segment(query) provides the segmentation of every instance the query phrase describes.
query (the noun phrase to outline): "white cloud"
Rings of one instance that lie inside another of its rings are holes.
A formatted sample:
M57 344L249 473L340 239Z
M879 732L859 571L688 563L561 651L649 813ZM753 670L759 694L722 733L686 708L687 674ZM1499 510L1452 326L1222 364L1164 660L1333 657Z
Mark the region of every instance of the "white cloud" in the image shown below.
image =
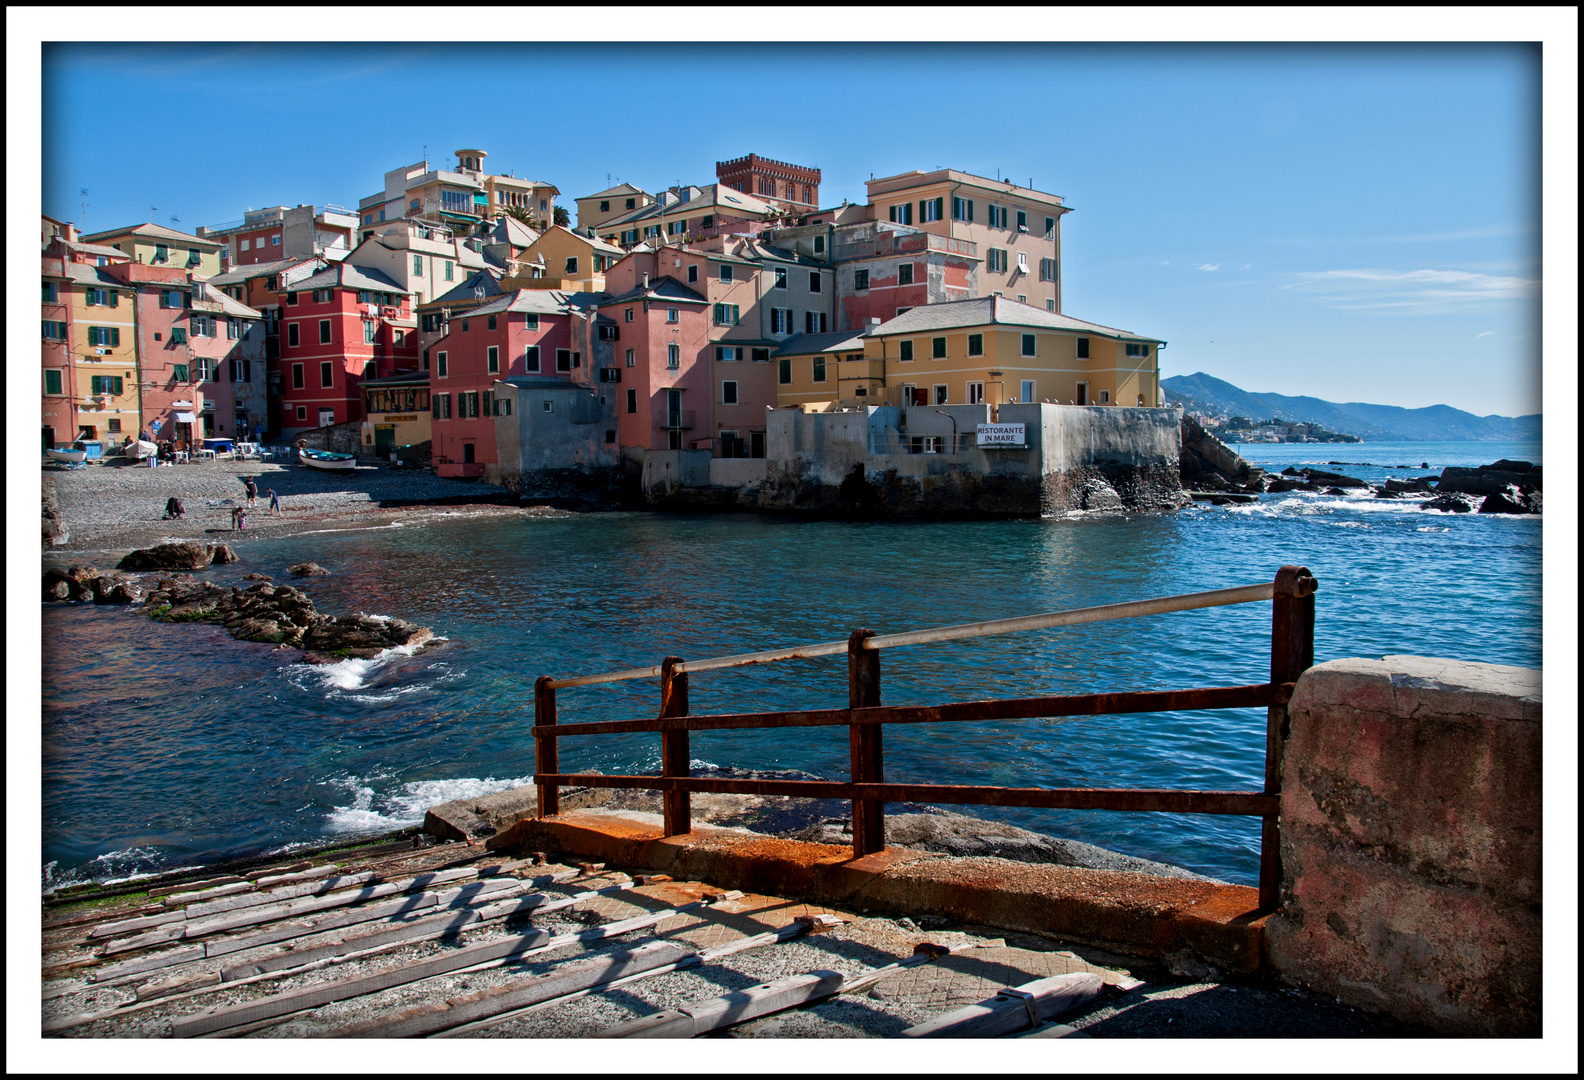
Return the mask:
M1199 263L1201 264L1195 264L1197 269L1208 272L1212 272L1218 270L1221 264Z
M1492 331L1485 331L1476 335L1476 339L1482 338L1487 336L1491 336L1496 332Z
M1401 271L1363 268L1298 273L1296 281L1283 287L1313 295L1325 305L1344 310L1377 310L1408 314L1426 314L1465 309L1471 303L1537 298L1541 281L1524 277L1492 275L1459 270L1438 270L1428 269Z

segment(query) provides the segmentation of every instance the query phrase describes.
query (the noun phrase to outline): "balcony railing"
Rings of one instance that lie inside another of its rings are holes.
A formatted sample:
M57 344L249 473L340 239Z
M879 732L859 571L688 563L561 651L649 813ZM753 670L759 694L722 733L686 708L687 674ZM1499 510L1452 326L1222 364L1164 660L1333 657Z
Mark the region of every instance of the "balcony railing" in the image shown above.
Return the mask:
M682 430L691 429L696 426L695 421L696 413L692 409L668 414L666 421L662 426L667 430Z

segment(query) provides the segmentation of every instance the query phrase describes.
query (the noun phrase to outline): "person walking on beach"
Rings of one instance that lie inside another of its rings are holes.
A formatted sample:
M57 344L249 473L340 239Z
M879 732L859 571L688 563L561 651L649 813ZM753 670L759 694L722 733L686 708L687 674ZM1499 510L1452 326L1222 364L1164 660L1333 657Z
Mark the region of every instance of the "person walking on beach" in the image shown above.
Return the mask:
M168 500L166 505L164 517L168 519L174 518L179 519L184 516L185 510L183 503L179 498L173 495Z
M256 503L258 491L255 479L250 476L244 478L244 486L246 493L247 504L248 508L252 508L256 507Z
M273 488L266 490L269 497L269 511L271 515L278 516L283 516L279 501L279 497Z

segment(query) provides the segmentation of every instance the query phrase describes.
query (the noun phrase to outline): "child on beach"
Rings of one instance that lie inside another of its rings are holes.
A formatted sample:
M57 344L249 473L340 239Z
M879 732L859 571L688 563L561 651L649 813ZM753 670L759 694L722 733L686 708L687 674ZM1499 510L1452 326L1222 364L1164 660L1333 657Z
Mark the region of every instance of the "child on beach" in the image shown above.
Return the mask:
M270 500L269 505L269 511L271 515L283 516L280 506L278 493L272 488L267 491Z

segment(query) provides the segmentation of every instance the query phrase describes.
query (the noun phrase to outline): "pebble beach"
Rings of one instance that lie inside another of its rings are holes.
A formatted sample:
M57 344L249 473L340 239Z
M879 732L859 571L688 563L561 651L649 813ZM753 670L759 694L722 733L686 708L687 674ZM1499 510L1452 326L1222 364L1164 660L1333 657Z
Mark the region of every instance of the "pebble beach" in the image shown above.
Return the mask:
M66 542L44 547L46 553L116 552L166 542L193 541L242 545L250 538L288 536L326 528L357 527L420 519L444 506L446 511L504 516L534 512L502 501L508 491L495 485L437 477L425 470L367 466L344 472L317 471L296 462L220 461L147 467L128 464L101 464L78 470L43 469L44 489L52 489L67 533ZM230 505L245 503L244 478L254 477L260 495L242 530L233 530ZM182 500L188 513L180 520L164 520L165 503L172 495ZM269 489L279 494L281 515L269 514Z

